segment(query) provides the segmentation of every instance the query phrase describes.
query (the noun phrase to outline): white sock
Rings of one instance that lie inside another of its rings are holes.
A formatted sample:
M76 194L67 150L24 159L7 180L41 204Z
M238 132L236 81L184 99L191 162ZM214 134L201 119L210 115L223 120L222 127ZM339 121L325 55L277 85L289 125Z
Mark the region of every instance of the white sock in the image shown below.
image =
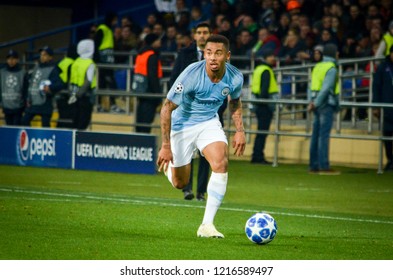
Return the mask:
M167 177L172 186L175 187L173 186L172 175L172 168L173 164L170 162L169 161L168 168L166 174Z
M227 185L228 177L228 173L218 173L212 172L209 181L207 188L207 195L208 193L205 211L202 224L212 224L218 209L220 206L225 194Z

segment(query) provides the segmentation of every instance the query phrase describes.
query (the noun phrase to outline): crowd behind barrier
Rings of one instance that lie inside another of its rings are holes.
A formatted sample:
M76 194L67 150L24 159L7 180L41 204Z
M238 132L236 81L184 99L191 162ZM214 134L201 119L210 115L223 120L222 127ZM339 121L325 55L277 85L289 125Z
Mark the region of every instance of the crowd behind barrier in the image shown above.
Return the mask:
M274 69L279 87L279 99L276 104L280 110L276 110L273 130L264 132L275 136L284 135L279 126L282 122L303 127L305 132L302 136L309 136L310 124L310 115L306 112L307 98L307 89L313 65L311 55L315 47L329 43L335 43L340 51L339 76L341 111L337 116L335 124L337 133L331 137L339 137L342 127L356 130L360 128L369 135L359 135L360 139L375 140L384 140L380 137L371 136L380 133L381 125L372 115L371 109L375 106L385 108L390 106L372 103L372 89L373 75L384 54L382 49L385 38L393 28L392 14L393 0L375 1L321 1L312 6L308 0L286 1L223 1L204 1L194 7L194 2L179 0L173 10L156 6L157 11L150 13L146 19L146 24L138 26L130 17L123 15L113 27L115 44L114 53L114 63L97 63L98 81L104 79L100 76L101 70L112 70L118 87L114 89L97 88L97 97L94 109L96 113L101 106L102 97L114 100L122 101L122 108L115 113L135 116L137 112L138 98L164 99L168 89L169 77L179 48L186 46L192 42L192 28L201 22L207 21L211 24L213 33L227 36L231 42L231 62L241 70L245 78L243 93L244 113L248 142L251 134L256 133L252 128L255 123L254 103L270 101L256 101L251 93L250 87L252 74L261 57L265 47L274 47L278 63ZM157 35L161 41L160 58L163 64L162 95L150 93L136 94L132 89L132 83L135 60L144 38L151 33ZM32 69L37 52L27 51L21 59L22 64L28 71ZM129 125L132 131L138 126L159 127L154 124L137 124L134 117ZM104 124L114 127L127 125L93 120L91 125ZM93 23L89 37L93 38L98 26ZM64 52L59 51L54 53L58 59L64 56ZM226 126L225 130L230 134L231 128ZM359 136L349 135L353 140ZM277 164L277 154L275 153L275 164ZM228 119L230 114L224 114ZM383 156L381 152L380 163Z

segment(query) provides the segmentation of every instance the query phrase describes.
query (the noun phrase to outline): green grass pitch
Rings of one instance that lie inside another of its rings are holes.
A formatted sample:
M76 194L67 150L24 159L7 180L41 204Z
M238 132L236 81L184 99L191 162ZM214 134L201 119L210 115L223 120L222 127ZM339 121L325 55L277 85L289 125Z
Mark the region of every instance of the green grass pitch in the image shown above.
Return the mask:
M202 239L196 237L196 231L203 218L204 203L197 201L185 201L181 192L172 188L163 174L143 175L67 170L60 169L8 166L0 165L0 259L7 260L171 260L315 260L393 260L393 173L377 174L376 170L341 168L342 174L338 176L309 175L305 165L256 166L244 161L230 161L228 189L223 203L216 217L215 223L226 239ZM257 211L267 211L277 220L278 232L276 238L269 245L255 245L245 237L244 228L246 220Z

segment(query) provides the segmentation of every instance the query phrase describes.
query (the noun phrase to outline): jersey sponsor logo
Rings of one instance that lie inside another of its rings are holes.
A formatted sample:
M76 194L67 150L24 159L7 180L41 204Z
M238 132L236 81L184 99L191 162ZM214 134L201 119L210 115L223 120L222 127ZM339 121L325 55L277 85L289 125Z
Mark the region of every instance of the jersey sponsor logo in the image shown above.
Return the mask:
M180 94L183 93L184 89L184 87L182 83L180 82L178 82L175 87L174 91L176 94Z
M229 92L230 94L230 89L227 87L226 87L221 91L221 95L226 96L228 96Z

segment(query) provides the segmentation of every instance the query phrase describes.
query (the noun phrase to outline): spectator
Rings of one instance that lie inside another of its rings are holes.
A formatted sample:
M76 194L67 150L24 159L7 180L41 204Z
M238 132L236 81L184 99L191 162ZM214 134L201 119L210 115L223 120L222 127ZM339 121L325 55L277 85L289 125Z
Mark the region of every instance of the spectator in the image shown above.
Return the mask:
M192 31L198 24L206 21L207 22L208 22L208 18L205 17L202 12L201 8L198 6L193 6L191 10L191 20L189 26L189 31Z
M159 40L162 40L164 38L165 34L164 25L162 23L158 22L153 25L152 33L156 34L158 36Z
M176 39L177 46L177 50L179 50L183 48L187 47L191 45L193 41L192 37L189 31L185 31L187 32L179 33L177 34Z
M300 18L299 13L295 13L297 14L291 14L290 17L291 19L289 28L291 29L295 29L295 30L299 31L300 27L300 23L299 22Z
M64 88L64 84L60 77L60 70L53 59L54 52L49 46L45 46L39 50L40 56L38 63L35 66L29 76L29 81L27 105L22 121L22 125L30 126L33 119L36 115L40 115L42 127L50 127L50 123L53 111L53 96L59 91Z
M332 44L327 44L323 50L323 60L315 65L312 71L308 97L309 100L308 111L313 113L314 118L313 123L312 134L310 142L310 153L309 172L314 174L327 175L336 175L341 174L337 171L331 169L329 159L329 149L330 133L333 123L334 117L334 113L338 111L339 105L339 101L338 97L339 91L337 77L338 72L336 64L336 58L338 54L336 45Z
M245 56L251 53L252 48L254 44L253 45L252 37L249 30L247 29L242 29L238 35L236 44L232 47L232 51L231 52L233 56L231 62L231 63L239 69L242 70L246 69L250 69L250 62L249 60L245 60L241 58L237 58L234 56Z
M28 81L27 80L27 74L24 69L20 66L19 61L19 56L17 52L11 49L8 52L6 56L6 62L5 67L0 69L0 103L2 103L2 107L5 118L6 125L12 125L16 126L22 124L22 117L25 107Z
M380 3L380 7L379 12L382 18L383 24L383 26L386 26L392 18L392 9L393 1L391 0L381 0Z
M382 38L382 32L381 28L377 27L372 27L370 31L370 32L369 36L371 45L377 44L377 49ZM375 49L374 54L375 56L376 51Z
M349 17L348 14L344 13L342 5L338 3L332 2L329 9L329 13L332 17L332 28L334 24L333 22L333 18L335 17L339 19L340 19L342 26L347 26L349 21Z
M273 49L265 49L263 53L264 62L256 67L253 73L252 80L252 92L256 97L258 99L273 99L277 98L278 89L278 85L272 68L276 62ZM257 127L258 131L268 131L272 120L275 107L275 104L257 103L255 106L255 111L257 119ZM258 164L272 164L266 160L264 151L265 147L266 139L268 135L264 133L257 133L253 148L251 163Z
M374 76L373 85L373 102L378 103L382 103L393 104L393 50L393 46L391 46L388 54L385 59L379 66ZM384 108L383 111L383 136L388 137L393 137L393 108ZM384 171L393 171L393 148L392 140L387 140L389 141L384 141L385 153L388 161L385 167ZM380 119L380 109L373 109L373 115Z
M236 40L236 36L232 27L232 24L228 17L224 17L222 20L220 25L218 29L218 33L217 34L225 36L231 42L235 41Z
M171 26L167 26L165 34L161 41L161 51L166 52L176 52L177 50L176 35L177 37L177 30L175 25L169 25Z
M177 30L175 25L171 25L167 26L166 31L164 36L161 40L161 46L160 50L164 53L166 52L166 54L162 54L161 59L162 65L165 66L172 66L174 62L174 55L168 54L168 52L171 53L175 53L177 50L177 42L176 40Z
M346 27L347 32L354 32L356 37L357 36L364 30L365 30L365 20L364 16L360 13L359 6L355 4L351 4L349 9L349 13L350 15L348 23Z
M158 17L156 13L150 13L147 17L146 22L147 20L147 24L146 24L152 31L154 26L154 25L159 22L159 21Z
M290 15L287 13L283 13L280 17L279 23L278 26L276 33L277 37L281 40L286 37L289 30L289 28L291 20Z
M188 8L185 0L177 0L176 3L175 20L175 21L178 25L184 15L186 14L190 15L190 12Z
M259 29L258 25L254 19L251 15L250 15L247 14L243 16L241 20L237 30L241 31L245 29L248 30L251 37L251 40L252 44L255 44L258 38L258 29Z
M121 27L121 38L117 43L115 46L115 50L119 52L129 52L136 49L138 45L139 41L139 40L136 34L131 31L131 26L127 25ZM119 55L115 57L115 62L118 63L128 63L128 56L123 55Z
M223 14L217 14L214 19L211 19L211 24L210 24L212 27L212 34L218 34L220 32L220 28L222 21L225 17L225 15Z
M97 82L96 71L96 66L93 60L94 48L94 40L86 39L79 42L77 48L77 52L79 56L71 66L70 89L72 95L70 99L70 103L75 102L75 114L73 120L73 127L81 131L87 129L91 121L91 117L95 98L95 94Z
M301 6L298 1L294 0L291 0L287 2L286 7L287 12L291 14L297 14L301 12Z
M339 48L342 46L344 31L344 27L340 18L336 16L332 16L332 26L331 31L333 35L333 38L336 38Z
M139 40L138 49L142 47L145 38L148 34L152 33L152 28L149 26L147 25L143 27L142 31L139 36Z
M160 81L163 76L161 61L158 54L158 51L161 46L161 41L156 34L152 33L147 35L144 40L144 45L140 50L136 58L134 72L132 88L137 94L161 94L162 92ZM136 118L137 125L135 129L136 132L145 133L150 133L151 129L150 125L154 120L157 108L161 103L161 99L157 98L152 98L143 97L138 98L138 102Z
M304 52L308 49L307 48L304 42L300 41L298 33L294 29L290 29L285 39L282 47L280 51L278 57L282 60L284 64L288 65L293 64L298 62L296 61L299 57L299 53Z
M337 46L338 46L338 44L337 39L336 41L334 37L333 39L332 32L331 33L330 29L323 29L321 32L320 40L318 42L319 45L334 44Z
M138 46L139 42L139 38L131 30L131 25L125 25L121 27L122 32L121 33L121 39L116 43L115 47L115 51L118 52L115 58L115 63L120 64L130 64L130 52L136 50ZM117 88L117 89L126 90L127 86L127 69L114 69L114 76Z
M265 51L269 50L273 50L274 51L274 55L278 55L279 52L281 47L281 43L279 39L273 34L272 35L268 29L269 28L263 27L259 29L258 36L258 40L257 42L252 49L252 54L257 57L259 56L262 57L262 55Z
M352 58L355 56L356 52L357 44L356 37L357 37L354 32L348 32L345 39L340 53L342 54L341 58Z
M121 27L129 26L130 28L130 32L136 36L139 36L142 30L140 26L136 23L134 22L130 16L123 16L121 19Z
M276 18L275 17L274 11L273 8L273 1L269 0L263 0L265 1L261 1L260 10L258 17L258 22L259 26L264 27L270 27L270 25L273 25Z

